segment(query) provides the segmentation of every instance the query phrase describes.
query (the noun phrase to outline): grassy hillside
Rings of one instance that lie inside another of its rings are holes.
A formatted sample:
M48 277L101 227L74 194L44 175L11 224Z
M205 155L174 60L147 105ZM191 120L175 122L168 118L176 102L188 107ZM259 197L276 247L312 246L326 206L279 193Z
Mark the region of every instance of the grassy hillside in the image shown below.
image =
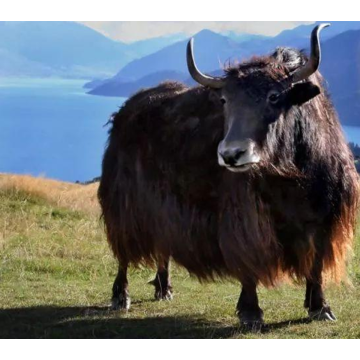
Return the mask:
M359 247L350 267L350 277L354 286L328 287L327 296L338 318L337 323L307 323L303 305L304 290L301 286L287 285L275 290L260 289L260 300L269 329L262 334L247 333L238 328L238 321L234 313L240 286L235 282L221 282L201 285L184 270L173 266L173 281L175 296L173 302L154 302L153 297L153 288L146 283L154 277L154 271L150 269L132 269L130 273L130 289L132 297L132 308L127 314L108 311L112 283L116 273L116 264L107 245L99 217L99 210L96 201L97 183L86 186L21 176L0 175L0 337L41 337L45 338L62 337L190 337L223 338L360 338L360 284Z

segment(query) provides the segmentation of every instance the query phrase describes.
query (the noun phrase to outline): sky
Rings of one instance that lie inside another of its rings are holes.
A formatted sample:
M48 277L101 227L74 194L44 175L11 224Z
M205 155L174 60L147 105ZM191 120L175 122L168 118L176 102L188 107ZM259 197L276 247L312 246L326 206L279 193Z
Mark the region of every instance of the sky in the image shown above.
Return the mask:
M118 21L114 22L100 21L86 21L82 23L94 29L115 40L126 42L131 42L156 37L180 33L191 35L203 29L208 29L219 32L233 31L237 33L245 33L258 34L272 36L276 35L286 29L291 29L302 24L308 24L312 21L286 21L282 22L276 21L266 21L261 22L247 21L232 22L228 21L206 22L199 22L179 21L169 22L165 21L161 22L133 21Z

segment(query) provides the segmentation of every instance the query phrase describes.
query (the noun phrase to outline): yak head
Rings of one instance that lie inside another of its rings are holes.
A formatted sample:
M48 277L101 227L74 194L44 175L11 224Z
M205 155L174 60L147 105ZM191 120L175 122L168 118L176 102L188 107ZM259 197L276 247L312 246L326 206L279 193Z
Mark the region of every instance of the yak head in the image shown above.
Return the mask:
M278 48L271 56L255 58L248 62L241 63L226 70L226 76L219 78L211 77L200 72L196 65L193 54L193 38L189 41L187 49L187 60L189 72L195 81L202 85L213 89L217 99L222 103L225 121L224 128L224 137L218 146L218 161L220 165L234 172L243 172L251 169L254 164L261 163L262 157L262 149L269 132L276 121L293 106L300 106L320 94L320 88L308 78L317 71L321 56L319 38L319 32L330 24L322 24L315 27L311 35L311 53L309 59L297 50L286 48Z

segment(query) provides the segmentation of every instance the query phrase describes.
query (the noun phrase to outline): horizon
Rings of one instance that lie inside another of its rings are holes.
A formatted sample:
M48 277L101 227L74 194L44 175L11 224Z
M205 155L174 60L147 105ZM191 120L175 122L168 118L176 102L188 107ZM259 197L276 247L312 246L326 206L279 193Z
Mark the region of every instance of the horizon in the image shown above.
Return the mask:
M170 37L179 34L183 34L187 36L193 35L205 29L222 34L228 32L233 32L239 35L241 34L271 36L275 36L285 30L290 30L301 25L305 25L314 23L314 21L224 21L200 21L196 22L184 21L177 21L173 22L167 21L77 21L82 24L96 31L113 40L128 43L160 37Z

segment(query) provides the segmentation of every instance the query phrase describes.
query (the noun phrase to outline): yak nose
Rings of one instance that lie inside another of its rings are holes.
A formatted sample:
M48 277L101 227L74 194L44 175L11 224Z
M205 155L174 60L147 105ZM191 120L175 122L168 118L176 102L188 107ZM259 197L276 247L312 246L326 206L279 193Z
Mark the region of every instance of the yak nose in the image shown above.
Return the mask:
M231 166L235 166L237 162L246 152L246 150L238 149L230 149L219 152L219 153L223 160L226 165Z

